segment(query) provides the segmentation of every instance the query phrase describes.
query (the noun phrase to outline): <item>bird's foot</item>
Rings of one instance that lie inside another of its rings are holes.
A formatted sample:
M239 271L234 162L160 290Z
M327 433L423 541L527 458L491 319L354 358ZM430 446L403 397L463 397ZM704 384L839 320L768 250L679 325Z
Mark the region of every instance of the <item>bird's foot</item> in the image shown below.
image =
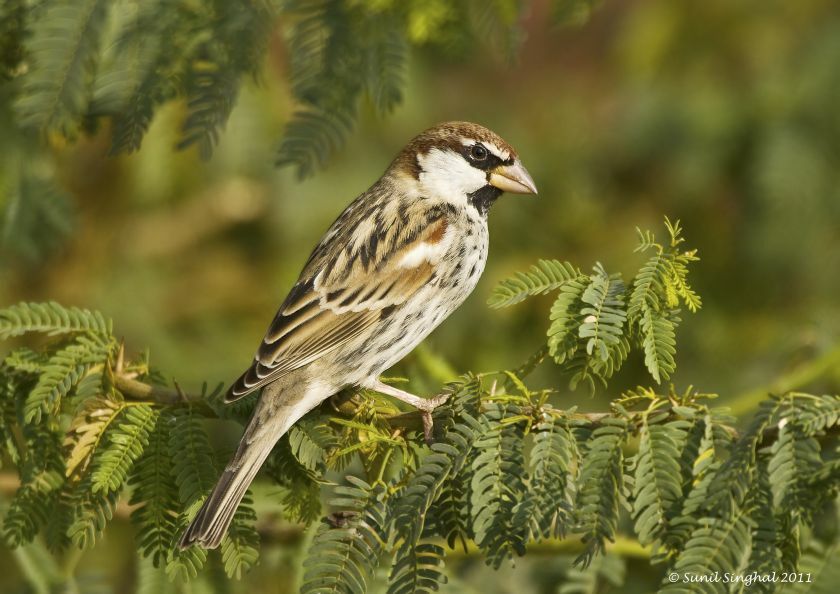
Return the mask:
M431 445L433 442L433 413L436 408L444 404L449 399L449 394L444 393L424 400L424 404L422 407L418 407L420 411L423 424L424 438L427 444Z
M380 393L391 396L409 404L420 411L423 424L424 436L427 443L432 443L432 435L433 425L432 414L436 408L445 403L449 399L449 394L442 394L429 398L423 398L409 393L384 383L377 380L366 387Z

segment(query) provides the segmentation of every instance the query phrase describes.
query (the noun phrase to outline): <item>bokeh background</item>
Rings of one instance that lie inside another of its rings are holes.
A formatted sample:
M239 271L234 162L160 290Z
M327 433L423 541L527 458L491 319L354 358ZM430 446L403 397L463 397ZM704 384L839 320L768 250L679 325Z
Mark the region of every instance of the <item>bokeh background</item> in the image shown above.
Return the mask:
M195 151L173 150L185 106L170 103L157 116L138 154L108 158L108 131L72 143L51 143L61 185L76 205L76 230L47 255L4 251L0 265L0 303L49 300L99 309L114 319L115 329L134 353L148 347L153 365L188 389L234 379L247 364L265 328L317 240L344 206L378 177L401 147L420 130L442 120L467 119L494 129L517 148L541 191L537 198L504 196L490 213L491 247L488 267L472 298L394 372L412 378L416 389L435 389L441 374L515 367L543 342L551 297L535 299L508 310L490 311L484 304L495 282L543 257L565 259L585 269L600 260L609 271L633 276L643 259L633 252L637 227L653 229L664 239L663 214L682 220L689 246L700 249L692 279L705 304L697 315L686 314L678 335L676 385L716 393L739 414L750 411L767 392L795 388L837 392L840 379L840 5L829 0L606 1L580 26L559 26L545 1L533 0L524 16L524 41L513 63L485 46L423 44L412 53L403 104L384 120L363 103L359 125L326 169L304 181L273 165L278 140L292 110L283 42L272 42L261 85L246 84L212 158L203 162ZM554 592L568 559L532 557L494 574L477 559L456 559L452 592ZM135 566L130 524L123 519L101 545L85 555L80 567L97 576L88 586L130 592ZM599 410L621 388L649 382L640 358L631 359L607 393L569 392L567 379L548 363L537 369L532 383L557 388L557 404ZM301 544L265 546L261 565L233 591L292 592ZM10 552L0 548L0 591L27 591L20 567ZM625 591L654 590L658 575L630 559L634 576ZM11 124L6 114L0 123L0 155L13 159L3 139Z

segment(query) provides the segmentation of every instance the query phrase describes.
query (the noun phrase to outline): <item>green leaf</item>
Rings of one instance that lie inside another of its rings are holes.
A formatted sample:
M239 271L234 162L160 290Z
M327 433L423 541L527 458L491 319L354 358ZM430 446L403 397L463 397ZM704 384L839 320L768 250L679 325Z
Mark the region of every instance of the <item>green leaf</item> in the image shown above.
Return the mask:
M124 403L99 397L86 400L83 406L71 423L63 445L70 450L66 463L66 477L77 476L84 474L107 429L123 410Z
M597 7L601 4L601 0L555 0L552 4L552 20L559 25L564 26L579 26L588 22Z
M766 430L778 422L780 414L789 409L789 402L779 397L772 397L762 403L750 422L748 428L732 446L729 456L715 475L712 483L709 487L703 508L725 516L730 516L743 507L750 489L755 483L757 449L763 438Z
M436 544L428 542L421 542L413 547L401 547L398 551L391 573L388 594L416 594L438 592L440 584L445 584L447 580L442 571L444 563L444 549Z
M333 153L344 144L356 118L355 109L327 111L316 108L296 111L285 129L275 164L279 167L290 165L297 167L297 178L302 179L312 175L317 168L323 166Z
M176 594L180 591L174 583L170 581L165 571L146 557L139 557L137 564L137 583L136 594Z
M134 464L141 455L148 444L149 436L157 420L158 412L147 404L130 404L124 408L115 426L110 426L106 433L106 442L95 455L91 481L92 492L117 492L122 488Z
M149 436L149 442L142 455L135 464L129 481L132 491L130 502L136 508L132 511L131 519L137 530L136 543L144 559L150 557L154 568L162 568L178 534L176 533L179 504L178 492L173 473L173 460L170 456L169 444L171 431L177 430L172 415L167 412L162 412Z
M529 525L515 523L514 508L524 495L525 491L526 470L523 452L524 432L522 424L508 424L503 422L509 408L487 403L488 410L482 418L483 433L475 443L477 454L472 462L471 509L475 539L487 556L487 563L495 568L499 567L503 561L515 554L523 556Z
M402 100L402 89L405 83L404 76L408 47L402 25L393 13L384 13L378 18L366 19L363 24L366 43L361 49L364 53L363 59L365 80L365 89L379 115L388 115Z
M783 567L778 544L789 538L798 538L796 534L784 533L777 519L773 504L773 495L767 470L767 465L762 461L759 467L758 480L754 488L751 492L750 519L753 527L752 532L750 558L746 573L754 571L760 574L769 574L780 569L793 569ZM775 592L775 584L754 584L758 592Z
M28 423L40 423L43 416L54 416L58 414L62 400L79 382L86 374L92 365L104 363L108 358L114 345L110 340L94 335L79 335L69 345L52 354L42 368L37 382L27 397L24 407L24 420Z
M817 396L796 392L791 392L787 396L796 412L795 419L796 424L806 436L817 435L824 430L837 426L840 421L840 395L827 395Z
M702 423L703 434L691 463L690 487L680 503L681 510L669 523L667 527L668 533L664 540L669 550L675 550L682 547L698 524L699 519L703 516L703 511L708 504L710 488L720 489L716 480L716 475L722 463L715 455L715 427L711 415L706 415Z
M0 6L0 80L8 80L14 78L24 57L23 43L27 34L26 23L28 4L26 0L8 0Z
M177 146L181 150L197 144L201 157L208 160L218 140L220 132L226 123L237 97L239 89L239 74L210 60L196 60L192 66L187 87L187 104L188 114L183 126L182 137Z
M70 333L88 332L103 337L109 337L111 333L111 321L106 319L99 312L73 307L64 307L55 302L41 303L28 303L22 302L16 305L0 309L0 341L27 333L33 332L42 333L52 336Z
M277 165L294 165L300 178L310 175L341 147L356 121L359 101L364 92L369 95L380 112L390 111L401 99L402 77L405 49L405 26L397 9L385 7L375 10L358 3L347 3L341 0L319 0L315 2L289 2L284 11L294 21L289 39L289 45L292 93L300 105L286 126L278 153Z
M242 75L248 72L257 73L269 35L273 18L273 11L270 3L262 0L231 2L222 1L210 2L206 25L209 34L197 47L189 62L185 88L188 113L183 125L182 137L178 145L179 150L196 144L203 158L209 158L217 142L221 130L227 121L238 95Z
M727 573L736 573L741 566L744 556L750 549L750 522L745 514L740 513L730 518L705 518L701 520L673 565L665 574L676 573L680 576L687 574L698 576ZM722 580L718 582L708 582L704 584L707 592L722 593L729 592L728 584ZM661 592L686 592L685 585L678 582L670 583L667 579L663 581Z
M19 256L30 263L42 260L57 250L75 227L76 221L71 196L57 185L54 179L34 170L34 166L29 163L12 165L20 170L11 172L5 208L0 219L0 251Z
M329 425L321 420L305 417L291 428L289 432L289 443L293 456L308 470L313 471L323 466L327 452L338 445L338 439L335 433Z
M594 559L590 565L585 568L571 567L567 572L564 581L557 590L557 594L595 594L610 591L614 588L621 588L624 584L626 573L626 561L617 555L608 553Z
M550 318L551 322L547 332L548 338L549 353L559 365L573 358L579 347L578 330L583 320L582 309L582 296L588 284L588 277L582 276L562 284L558 295L551 308Z
M805 435L797 425L795 419L784 418L780 425L778 436L771 449L771 456L768 463L768 471L773 497L773 506L786 510L804 510L811 507L812 499L801 478L812 476L821 466L820 447L816 439Z
M574 438L566 422L550 414L543 413L540 421L533 430L533 446L529 454L528 473L530 480L529 488L514 511L515 516L514 523L529 526L531 539L552 538L561 538L565 533L567 526L571 519L574 497L574 468L579 463Z
M102 536L106 527L113 517L118 497L118 493L114 491L102 491L98 493L93 492L89 476L78 485L70 493L66 504L72 511L72 517L67 531L67 535L73 544L80 549L88 549L93 547L98 539Z
M575 562L587 565L594 554L603 553L606 541L614 539L618 522L619 504L621 500L624 481L623 470L623 452L622 448L626 434L626 427L624 422L618 419L604 419L604 425L595 429L587 442L578 483L579 487L576 509L577 517L577 531L582 532L586 549Z
M116 41L106 54L111 60L104 64L94 84L91 112L96 116L110 115L113 120L110 156L138 150L151 122L156 109L164 102L175 97L179 90L178 82L184 80L184 57L173 61L173 56L181 56L194 48L196 31L199 27L194 19L177 10L171 0L147 0L137 5L134 17L125 22L119 32Z
M277 444L270 455L264 466L264 471L278 484L283 487L284 491L282 502L285 514L291 519L307 523L314 522L321 514L320 484L321 476L319 472L307 469L293 454L290 444L291 434L286 434Z
M253 508L253 501L250 493L246 493L235 512L229 528L221 541L221 552L225 573L230 578L241 579L244 573L256 564L259 556L259 535L256 529L256 514Z
M472 25L474 37L486 41L491 47L499 52L503 59L511 64L515 63L518 51L526 37L521 25L525 5L515 0L473 0L466 3L468 16Z
M368 585L372 579L386 537L386 487L381 484L371 486L359 479L349 476L350 486L336 487L336 497L332 503L333 507L342 511L322 520L304 563L304 576L301 592L349 592L363 594L368 591Z
M604 384L623 363L629 352L629 340L625 337L624 327L626 316L624 302L625 284L619 275L609 275L600 264L596 264L587 286L580 298L580 312L576 319L579 323L577 330L578 345L574 349L574 357L566 362L566 369L572 373L571 384L572 389L582 380L587 380L594 389L594 377ZM573 336L567 336L566 341L571 342Z
M494 289L488 301L489 306L496 309L510 306L520 302L530 296L542 295L562 287L564 285L583 276L581 272L569 263L556 260L540 260L526 272L518 272L513 276L500 282Z
M176 411L171 422L176 429L169 432L169 455L173 461L172 473L178 488L178 495L182 510L177 520L176 532L180 534L186 527L212 489L218 477L215 468L213 452L207 435L199 420L191 409ZM207 550L194 546L184 550L173 547L167 565L167 573L172 577L187 579L195 577L206 562Z
M827 545L813 539L802 558L799 570L809 579L789 585L789 593L794 594L832 594L836 592L837 586L840 581L840 547L836 543Z
M4 537L10 547L16 547L32 540L54 512L54 507L64 483L64 467L61 449L61 439L58 432L42 425L24 427L23 434L25 448L25 457L20 467L21 485L12 499L4 519L3 527Z
M641 544L646 545L652 544L661 538L668 530L669 519L678 511L683 495L681 464L682 449L685 444L687 429L692 425L685 421L673 421L663 424L651 424L649 415L644 415L640 435L639 449L636 462L636 470L634 478L633 511L635 522L635 530Z
M473 450L479 429L478 422L462 410L458 421L449 427L443 440L431 446L431 453L424 457L419 467L409 479L406 485L398 494L392 503L391 512L398 533L407 543L416 543L421 537L424 531L427 513L440 495L443 485L448 478L459 473L466 463ZM468 398L469 389L462 392L463 398Z
M676 350L675 323L668 317L657 313L649 307L644 307L640 320L640 330L643 338L642 343L645 353L645 364L653 379L658 383L668 379L675 369L676 365L674 357Z
M48 4L33 22L33 32L31 40L27 44L27 49L35 64L24 77L24 87L17 109L21 124L59 133L72 138L78 132L90 98L90 88L99 60L99 45L112 3L107 0L57 0Z

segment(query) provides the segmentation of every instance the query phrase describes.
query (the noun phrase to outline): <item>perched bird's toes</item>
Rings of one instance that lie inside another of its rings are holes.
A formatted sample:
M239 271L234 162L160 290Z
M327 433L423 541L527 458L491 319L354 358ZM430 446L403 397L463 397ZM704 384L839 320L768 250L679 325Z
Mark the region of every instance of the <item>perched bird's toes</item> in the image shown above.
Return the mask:
M433 410L442 405L446 403L450 396L451 395L447 393L443 393L429 399L430 406L432 411Z
M432 414L436 408L446 403L449 397L449 394L439 394L441 395L426 399L422 408L421 409L421 414L424 431L424 437L427 444L431 445L433 442L433 419Z

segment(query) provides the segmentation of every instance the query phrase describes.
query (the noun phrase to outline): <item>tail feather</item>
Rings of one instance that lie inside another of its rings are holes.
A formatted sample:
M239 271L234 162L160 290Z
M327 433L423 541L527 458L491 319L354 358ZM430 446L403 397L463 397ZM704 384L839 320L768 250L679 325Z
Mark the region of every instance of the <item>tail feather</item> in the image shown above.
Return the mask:
M195 544L208 548L218 547L232 520L238 506L257 473L278 440L296 421L331 393L320 390L307 390L304 394L281 394L287 403L277 406L281 388L270 385L265 390L233 458L226 468L212 492L178 542L179 548L183 549Z
M271 426L257 422L255 414L232 460L227 466L211 494L206 500L179 541L178 546L183 549L197 543L206 548L218 548L238 506L258 471L285 430L282 426L283 419L266 419Z

